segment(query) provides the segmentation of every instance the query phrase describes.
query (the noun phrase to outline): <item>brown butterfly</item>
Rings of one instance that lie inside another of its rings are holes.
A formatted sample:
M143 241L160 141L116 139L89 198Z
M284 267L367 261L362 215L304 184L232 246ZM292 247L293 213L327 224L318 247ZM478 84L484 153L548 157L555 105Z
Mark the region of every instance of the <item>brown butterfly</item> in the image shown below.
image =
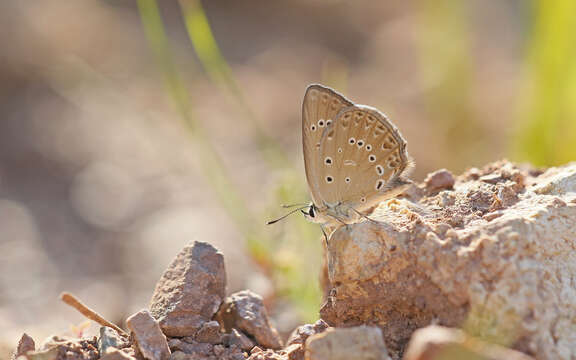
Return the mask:
M372 208L380 202L393 197L404 191L411 182L405 178L406 171L412 164L406 149L406 142L397 129L382 112L372 107L355 104L332 89L318 84L313 84L307 88L304 98L302 110L302 128L304 160L307 180L312 202L304 214L310 221L327 225L349 224L357 222L364 217L364 212Z

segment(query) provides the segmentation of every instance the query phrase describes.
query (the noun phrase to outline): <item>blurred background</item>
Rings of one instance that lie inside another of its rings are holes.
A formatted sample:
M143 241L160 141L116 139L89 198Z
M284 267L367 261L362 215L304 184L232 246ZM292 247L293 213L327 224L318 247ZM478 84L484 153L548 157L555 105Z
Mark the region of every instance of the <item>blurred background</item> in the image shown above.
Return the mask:
M146 306L163 270L186 243L196 240L210 242L225 254L230 292L248 287L264 296L277 326L284 334L303 322L315 321L321 298L318 279L322 262L320 229L296 215L274 226L264 226L265 221L285 213L278 205L308 201L301 151L301 103L306 85L317 82L332 86L356 102L372 105L387 113L408 140L408 149L416 162L414 178L421 181L428 172L443 167L457 173L504 157L541 166L559 165L576 159L576 3L572 0L488 0L354 1L328 0L277 2L120 0L80 1L52 0L37 2L7 0L0 2L0 343L11 348L24 330L38 341L54 333L95 333L97 326L82 330L83 317L57 300L60 291L71 291L110 320L122 324L125 316Z

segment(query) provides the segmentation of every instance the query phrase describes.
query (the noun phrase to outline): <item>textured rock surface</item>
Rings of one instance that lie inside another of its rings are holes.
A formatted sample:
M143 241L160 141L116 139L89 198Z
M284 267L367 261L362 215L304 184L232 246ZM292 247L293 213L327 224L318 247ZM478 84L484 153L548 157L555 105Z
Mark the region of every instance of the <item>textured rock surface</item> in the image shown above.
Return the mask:
M32 352L35 351L35 343L33 339L28 335L25 332L21 337L17 345L16 351L14 353L11 359L15 359L22 355L24 355L28 352Z
M144 310L131 316L126 320L127 326L130 330L135 341L137 348L144 359L152 360L166 360L170 358L170 350L166 338L162 332L159 325L155 319L150 315L148 311Z
M54 336L45 341L41 346L39 350L32 352L28 352L25 357L29 360L94 360L99 359L100 355L97 349L97 343L96 338L90 339L71 339L66 337Z
M392 200L381 204L371 216L376 222L367 221L338 229L330 238L327 255L328 261L329 295L321 310L321 317L333 326L349 326L363 324L378 324L383 331L386 344L394 358L399 358L412 332L433 322L452 327L464 326L470 334L520 350L541 359L570 359L576 357L576 288L574 280L576 262L576 164L547 170L543 173L517 167L504 161L491 164L480 170L473 169L458 177L453 189L427 194L424 185L407 190L408 198Z
M245 351L250 351L255 345L255 343L242 332L236 329L232 329L231 333L226 335L226 340L225 344L230 346L234 345Z
M304 344L309 336L325 331L329 327L327 323L323 320L319 320L313 324L307 324L300 326L294 330L287 341L286 346L294 344Z
M166 270L157 284L150 305L150 313L158 320L163 331L167 336L182 337L195 335L204 322L210 321L218 309L225 296L226 277L223 256L211 244L200 242L196 242L185 247L176 257Z
M225 300L225 301L217 316L228 333L234 328L241 330L255 339L257 343L267 348L278 349L282 347L282 342L276 330L270 325L265 307L260 296L248 290L244 290L233 294Z
M488 344L468 336L461 330L448 328L437 326L430 326L425 328L417 330L413 335L403 359L406 360L432 360L455 359L496 360L533 360L533 358L520 352L492 344Z
M122 349L130 345L129 339L124 337L117 333L114 329L107 327L102 326L99 331L100 335L98 339L98 349L100 354L106 354L107 348L112 347L118 349Z
M198 342L204 343L217 344L222 343L222 336L219 323L216 321L208 321L210 322L205 322L202 326L198 331L194 337Z
M377 327L364 326L345 328L330 328L319 334L312 335L306 341L305 360L346 360L350 359L363 360L384 360L388 359L387 351L384 343L381 330Z
M132 356L125 352L120 350L113 347L108 347L106 351L99 360L136 360L136 357Z
M452 189L455 183L455 180L451 172L445 169L441 169L429 174L424 181L426 189L430 193L442 190Z
M245 357L241 349L237 346L232 346L228 347L220 344L214 345L207 343L200 343L190 339L187 342L177 338L169 339L169 346L172 351L171 360L244 360Z

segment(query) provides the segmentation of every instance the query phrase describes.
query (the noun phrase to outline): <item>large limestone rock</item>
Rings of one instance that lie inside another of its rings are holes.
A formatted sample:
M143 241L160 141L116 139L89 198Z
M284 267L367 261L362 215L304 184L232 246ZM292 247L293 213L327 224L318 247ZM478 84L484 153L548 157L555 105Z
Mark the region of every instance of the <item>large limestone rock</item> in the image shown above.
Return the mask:
M321 310L321 317L332 326L377 325L382 329L387 347L393 358L399 358L414 330L433 323L453 327L463 327L469 334L527 353L539 359L571 359L576 357L576 189L576 164L550 169L543 173L521 168L504 161L489 165L481 170L473 169L458 177L453 185L448 173L430 176L424 185L411 187L405 197L382 203L370 217L376 220L339 228L332 235L327 246L327 299Z

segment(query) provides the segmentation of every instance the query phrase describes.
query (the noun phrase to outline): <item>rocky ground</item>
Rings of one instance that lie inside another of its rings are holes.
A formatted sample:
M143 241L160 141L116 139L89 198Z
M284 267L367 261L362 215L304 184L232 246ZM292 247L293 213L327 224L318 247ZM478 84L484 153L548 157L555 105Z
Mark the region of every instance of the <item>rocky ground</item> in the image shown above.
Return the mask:
M261 297L248 290L226 295L226 273L222 254L209 243L196 242L185 247L167 268L157 285L149 307L129 317L126 331L108 322L70 297L67 302L102 325L99 336L85 340L54 336L38 346L27 334L23 335L14 354L16 360L102 359L106 360L283 359L398 359L413 360L436 359L573 359L576 355L576 285L574 279L576 269L576 164L539 172L503 161L491 164L482 169L471 169L457 178L444 169L430 174L423 184L413 185L404 196L381 204L370 217L374 220L339 228L331 235L327 245L324 284L326 296L318 322L299 326L285 342L270 324Z

